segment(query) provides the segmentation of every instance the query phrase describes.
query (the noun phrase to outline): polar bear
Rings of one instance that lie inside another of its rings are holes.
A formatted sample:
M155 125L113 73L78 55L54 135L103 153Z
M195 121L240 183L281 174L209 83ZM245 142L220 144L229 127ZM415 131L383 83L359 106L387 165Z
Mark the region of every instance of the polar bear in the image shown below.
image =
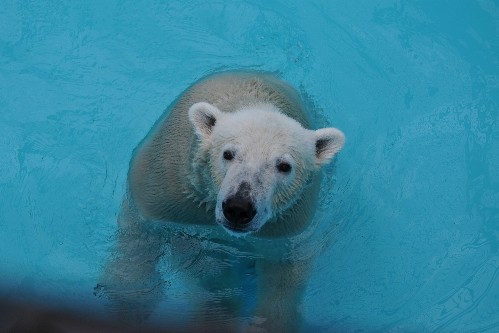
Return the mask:
M215 296L210 299L197 301L199 309L192 325L209 326L218 331L238 331L256 328L273 332L291 332L299 329L300 321L299 305L311 263L309 258L296 259L282 255L287 240L303 231L313 218L320 184L320 169L338 153L344 144L344 134L336 128L310 129L309 112L295 90L272 74L256 72L223 72L205 77L187 89L169 108L135 150L130 164L127 189L118 221L119 228L116 253L112 256L106 268L102 286L120 312L147 317L163 296L163 282L157 268L160 258L166 256L168 261L180 263L178 267L197 266L197 274L186 274L189 279ZM248 275L255 281L254 303L247 306L249 295L238 291ZM244 326L241 314L245 308L248 325ZM230 250L216 249L221 244Z

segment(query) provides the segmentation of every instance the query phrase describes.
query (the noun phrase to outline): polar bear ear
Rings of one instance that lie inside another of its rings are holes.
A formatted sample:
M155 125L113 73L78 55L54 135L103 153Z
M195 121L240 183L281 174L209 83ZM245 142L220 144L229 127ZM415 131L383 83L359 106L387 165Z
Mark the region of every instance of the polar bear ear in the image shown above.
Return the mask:
M189 119L194 126L196 132L202 139L206 139L212 134L212 129L215 125L218 119L221 117L222 113L218 108L208 103L204 102L193 104L188 111Z
M315 139L315 148L316 164L319 166L329 163L336 153L338 153L344 145L345 139L344 133L335 128L325 128L314 131Z

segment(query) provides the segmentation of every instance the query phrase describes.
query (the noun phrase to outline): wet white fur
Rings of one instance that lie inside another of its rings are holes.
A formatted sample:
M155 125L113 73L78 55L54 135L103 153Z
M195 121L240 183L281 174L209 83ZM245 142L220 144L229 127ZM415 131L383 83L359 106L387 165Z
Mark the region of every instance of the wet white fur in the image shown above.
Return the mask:
M105 268L101 284L120 320L148 317L162 299L165 282L156 267L168 244L168 263L181 262L177 272L186 278L186 284L206 288L211 298L197 299L197 317L186 331L242 331L237 319L245 300L240 277L252 269L256 286L256 303L252 310L249 331L296 332L301 323L299 306L313 258L287 252L296 248L293 237L307 228L314 215L320 186L320 167L330 161L343 145L345 136L335 128L311 130L308 112L295 90L271 74L247 72L227 72L206 77L188 88L169 108L135 150L130 165L127 188L119 216L116 248ZM252 233L236 238L224 231L220 202L236 190L242 179L251 183L258 213L251 225ZM287 161L292 167L290 174L279 173L275 167L278 160ZM222 152L228 148L236 152L234 160L225 162ZM214 324L213 312L221 319ZM316 154L316 145L319 141L321 150Z

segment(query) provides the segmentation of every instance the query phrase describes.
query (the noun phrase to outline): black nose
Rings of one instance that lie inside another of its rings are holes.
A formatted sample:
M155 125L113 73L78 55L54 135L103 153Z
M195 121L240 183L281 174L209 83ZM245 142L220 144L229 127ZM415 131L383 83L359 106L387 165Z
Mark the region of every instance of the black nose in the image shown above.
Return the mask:
M225 218L235 227L247 225L253 218L256 214L256 210L249 198L244 198L237 196L232 196L222 203L222 208Z

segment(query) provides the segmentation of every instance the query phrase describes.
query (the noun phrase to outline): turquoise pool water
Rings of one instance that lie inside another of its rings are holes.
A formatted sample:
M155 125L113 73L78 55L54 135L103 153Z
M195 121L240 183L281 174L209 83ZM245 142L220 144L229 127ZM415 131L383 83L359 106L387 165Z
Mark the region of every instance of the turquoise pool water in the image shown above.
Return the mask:
M113 240L131 152L167 106L187 86L212 71L239 68L280 72L285 80L308 93L330 123L344 131L348 140L334 167L334 187L322 198L317 225L330 232L317 243L326 246L316 263L302 305L308 329L318 332L498 332L499 322L499 4L493 0L435 1L321 1L117 1L53 2L2 1L0 13L0 295L106 317L105 299L93 293ZM181 286L155 310L150 322L159 322L164 314L181 314L183 291Z

